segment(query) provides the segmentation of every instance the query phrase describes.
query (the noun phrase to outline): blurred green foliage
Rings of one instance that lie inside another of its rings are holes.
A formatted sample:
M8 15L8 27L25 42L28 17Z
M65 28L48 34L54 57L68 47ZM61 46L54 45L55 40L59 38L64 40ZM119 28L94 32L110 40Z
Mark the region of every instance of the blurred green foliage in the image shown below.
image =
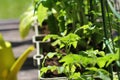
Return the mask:
M0 19L14 18L19 18L20 15L25 11L26 11L26 10L28 7L32 2L32 0L0 0Z

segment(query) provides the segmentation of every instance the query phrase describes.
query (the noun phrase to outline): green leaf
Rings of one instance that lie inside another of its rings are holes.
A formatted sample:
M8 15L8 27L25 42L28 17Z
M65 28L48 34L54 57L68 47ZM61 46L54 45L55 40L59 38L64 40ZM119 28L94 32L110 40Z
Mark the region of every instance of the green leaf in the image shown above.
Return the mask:
M97 71L97 68L95 67L91 67L89 68L85 68L88 70L93 71Z
M80 38L78 35L71 33L69 33L69 34L61 38L60 37L60 41L66 45L71 46L72 44L75 49L77 47L77 43Z
M29 7L31 8L27 9L29 10L25 12L21 17L19 28L20 34L22 38L25 38L28 34L30 30L32 22L33 22L33 17L34 19L33 12L33 8Z
M66 66L65 67L65 73L70 72L70 69L68 65Z
M75 63L75 65L81 68L81 67L80 63Z
M46 67L42 67L40 70L41 74L39 75L41 76L49 70L53 72L53 71L57 70L57 66L48 66Z
M68 65L74 62L73 58L70 58L73 56L68 55L63 57L62 58L62 59L58 61L61 62L65 62L63 65L63 66Z
M67 30L63 31L65 32L61 32L61 35L64 36L67 34Z
M73 41L75 42L72 42L73 47L76 48L77 46L77 41Z
M57 56L58 60L62 55L62 54L55 52L50 52L45 56L45 60L48 56L48 58L54 58L52 57Z
M58 53L54 52L49 52L47 55L48 58L53 58L53 56L54 56Z
M57 67L58 73L60 74L64 72L65 69L62 65L61 67Z
M95 78L99 78L103 80L110 80L109 73L110 72L105 71L107 70L97 68L95 67L91 67L86 69L90 71L84 73L88 74L92 74L90 73L94 74L93 77Z
M48 71L48 68L46 67L42 67L40 70L41 74L40 72L40 76L41 76Z
M102 79L103 80L111 80L109 76L109 74L106 70L102 69L98 69L97 74L98 72L98 77Z
M73 73L71 76L70 74L70 79L79 80L78 78L80 78L80 73L78 72Z
M34 15L33 9L34 11L33 6L30 6L26 12L19 18L21 18L20 21L19 28L20 36L23 38L25 38L28 34L30 30L32 22L33 22L33 17L34 19L33 13Z
M106 55L106 57L108 60L106 66L106 67L110 65L113 61L117 61L117 56L118 58L117 54L108 54L110 55Z
M55 40L56 39L60 38L58 35L50 34L46 36L45 36L42 41L45 41L51 39L51 38Z
M47 66L48 69L53 72L54 71L57 69L57 66Z
M54 41L51 45L53 46L60 45L61 44L60 40L58 40Z
M61 43L60 46L60 48L63 48L65 45Z
M64 62L63 66L74 64L80 63L81 57L79 55L75 54L69 54L67 55L61 58L63 59L59 60L59 62Z
M100 68L104 67L107 61L107 58L103 57L99 57L101 58L97 58L97 63Z
M99 54L101 56L105 56L105 52L104 51L100 51Z
M71 68L71 72L74 73L76 69L75 65L72 65Z
M112 63L112 62L117 60L117 55L115 54L109 54L107 55L106 55L102 57L97 58L97 63L100 68L105 67L106 64L106 67Z
M47 15L47 12L48 8L44 7L41 3L38 8L38 14L37 12L38 18L38 20L40 24L40 26L42 26L42 22L46 19Z
M20 25L20 29L18 30L20 30L20 34L22 38L25 38L28 34L30 30L31 24L33 20L31 19L29 18L31 17L29 17L25 18L25 19L21 21Z

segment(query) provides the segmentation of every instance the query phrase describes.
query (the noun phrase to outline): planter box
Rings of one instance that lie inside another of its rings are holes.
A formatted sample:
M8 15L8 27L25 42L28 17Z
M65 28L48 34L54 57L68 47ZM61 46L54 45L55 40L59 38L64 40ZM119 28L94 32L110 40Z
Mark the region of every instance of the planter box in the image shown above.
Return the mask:
M57 77L53 78L42 78L39 80L68 80L68 78L64 77Z

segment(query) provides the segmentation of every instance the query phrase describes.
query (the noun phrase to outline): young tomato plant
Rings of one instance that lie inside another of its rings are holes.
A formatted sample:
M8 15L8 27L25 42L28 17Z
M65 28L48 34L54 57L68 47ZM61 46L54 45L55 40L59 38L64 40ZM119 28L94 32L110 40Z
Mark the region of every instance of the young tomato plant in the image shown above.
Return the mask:
M61 65L57 66L59 65L53 65L43 66L41 69L41 76L45 73L50 70L52 72L56 71L56 69L58 74L64 73L67 77L67 78L72 79L89 79L87 80L98 78L105 80L110 80L109 74L110 76L109 72L108 72L103 68L105 67L109 67L107 66L113 62L113 61L118 60L117 54L111 54L107 55L103 52L105 51L94 50L92 49L84 51L80 51L76 53L73 53L71 50L72 45L75 50L77 46L79 40L81 40L81 38L77 35L73 33L68 33L70 34L64 35L66 34L66 30L62 35L62 37L58 35L53 35L51 34L46 36L43 40L44 41L49 40L47 39L52 39L53 42L51 43L56 49L56 51L54 52L49 52L45 57L43 61L43 65L45 64L45 60L48 58L52 58L56 55L59 60L58 59L58 63L61 63ZM64 51L64 52L62 51L63 49ZM99 67L96 67L97 66ZM82 71L83 70L85 71Z
M56 41L52 42L52 46L57 46L58 45L61 50L63 47L68 55L70 52L71 47L72 45L75 49L77 46L77 44L80 39L81 38L77 35L73 33L69 33L68 35L64 35L66 34L66 30L63 34L62 32L62 36L56 35L52 34L54 35L48 35L42 40L44 41L49 40L47 39L51 39L50 38L55 40Z
M62 54L63 53L59 53L55 52L57 53L53 52L47 54L49 55L45 55L48 56L46 57L53 58L56 54L59 59L59 63L61 63L63 64L59 66L53 65L54 66L49 65L51 66L46 66L41 68L41 77L45 72L46 74L48 70L49 71L53 72L57 70L58 75L59 74L64 73L67 77L69 79L86 79L91 80L89 79L94 79L98 78L104 80L110 80L109 74L110 76L109 72L108 72L103 68L109 66L109 63L110 65L113 61L118 60L118 55L113 54L105 55L103 51L93 50L88 50L86 51L80 51L79 54L76 54L70 53L64 56L60 54ZM98 58L97 55L102 56ZM81 70L82 70L84 69L84 70L82 73ZM98 67L95 66L97 65Z

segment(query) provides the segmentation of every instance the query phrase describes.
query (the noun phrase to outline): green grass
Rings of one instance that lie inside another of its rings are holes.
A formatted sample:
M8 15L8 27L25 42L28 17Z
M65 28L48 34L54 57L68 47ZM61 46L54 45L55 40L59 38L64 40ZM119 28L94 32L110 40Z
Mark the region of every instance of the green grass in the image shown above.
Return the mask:
M27 9L32 2L32 0L0 0L0 19L4 19L13 18L19 18L22 13Z

